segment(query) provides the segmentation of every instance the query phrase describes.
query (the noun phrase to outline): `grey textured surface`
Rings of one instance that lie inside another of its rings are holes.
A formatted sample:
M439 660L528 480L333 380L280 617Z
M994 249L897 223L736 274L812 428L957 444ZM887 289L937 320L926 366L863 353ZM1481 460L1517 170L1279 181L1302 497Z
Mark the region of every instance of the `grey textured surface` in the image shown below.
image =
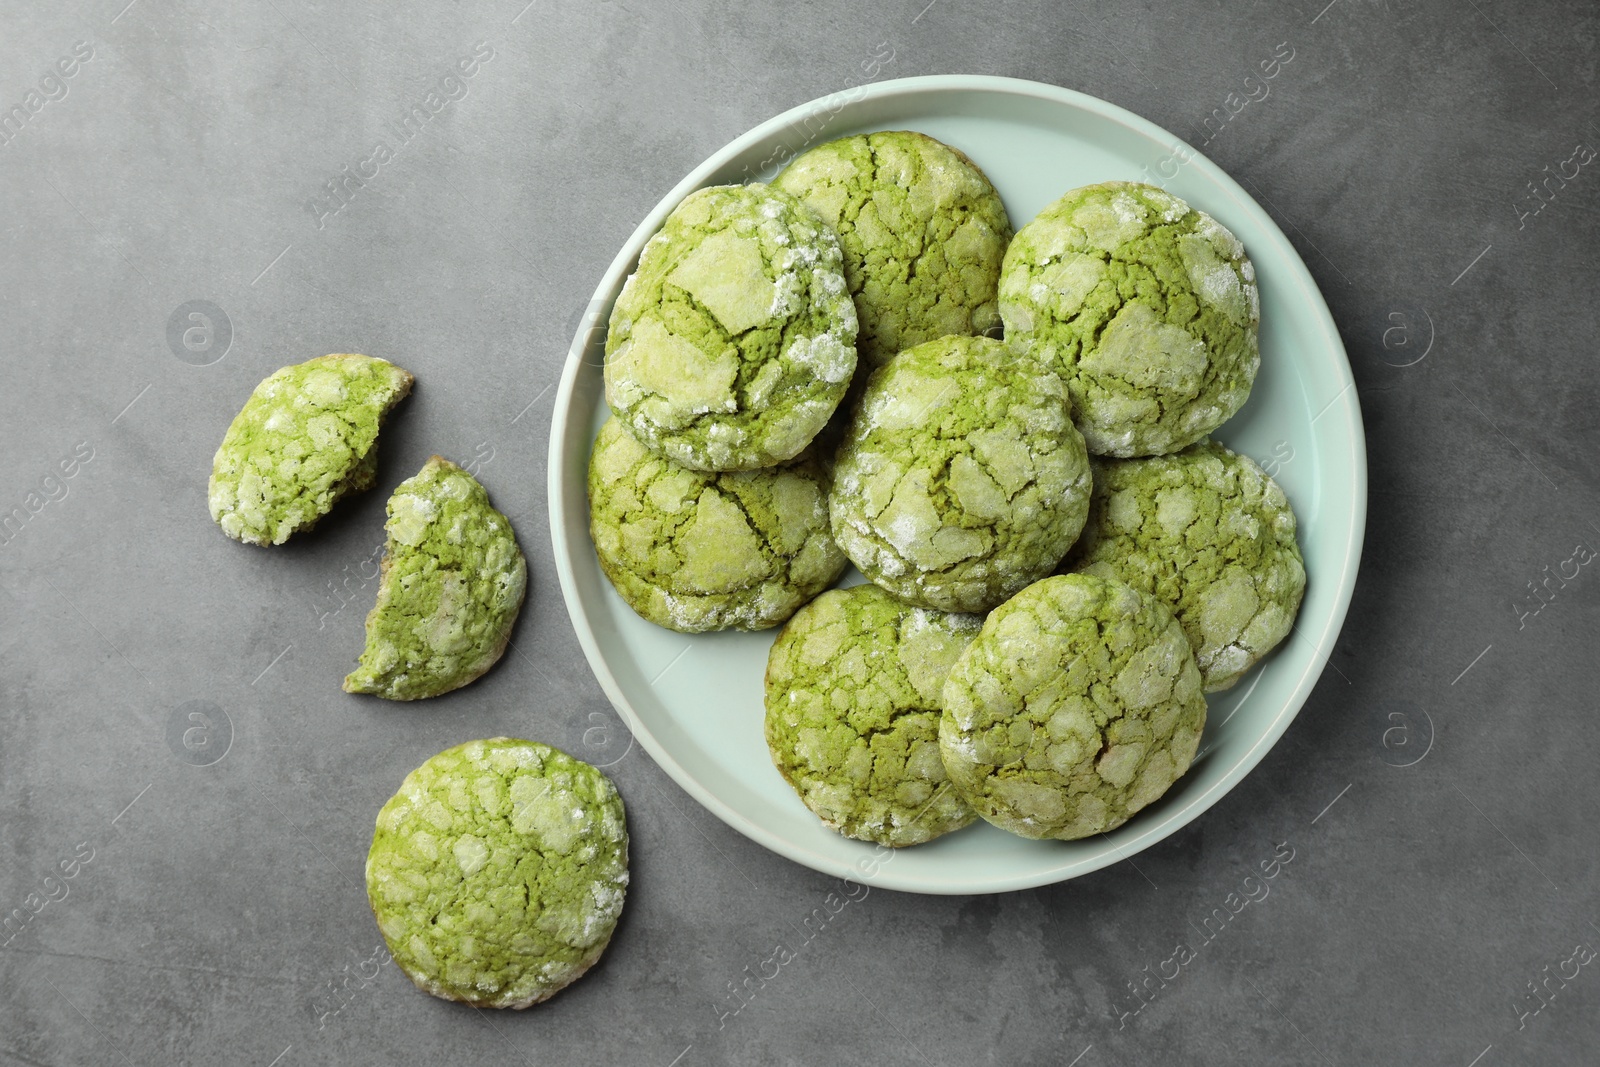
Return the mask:
M1600 1037L1600 928L1595 645L1600 632L1600 490L1594 372L1596 167L1550 180L1579 144L1600 145L1595 118L1597 9L1574 2L1132 4L814 3L781 10L725 2L421 4L116 0L50 5L0 2L0 106L18 105L80 40L94 50L0 149L1 510L38 508L0 544L0 915L33 915L0 939L0 1062L25 1064L502 1062L696 1064L1587 1064ZM1369 433L1371 512L1362 578L1330 668L1289 732L1251 776L1204 817L1138 858L1065 885L981 899L919 897L839 884L761 850L704 812L629 742L583 661L560 600L545 528L544 458L554 380L579 313L614 251L660 195L713 149L779 110L862 80L862 59L889 55L872 78L951 72L1007 74L1066 85L1129 107L1200 146L1272 210L1322 285L1351 355ZM451 743L502 732L542 739L610 767L630 807L635 883L616 941L591 976L539 1009L494 1017L425 997L381 959L360 876L375 813L410 768ZM474 687L398 708L337 690L360 646L387 491L434 451L472 465L518 528L532 568L531 597L505 663ZM205 474L224 428L255 382L280 365L338 350L384 355L419 375L416 391L385 433L378 490L345 504L314 534L270 552L228 542L205 517ZM482 41L494 52L337 213L325 190ZM202 299L227 314L232 339L210 341L176 310ZM1281 41L1295 52L1266 92L1245 80ZM1203 121L1216 109L1235 113L1207 145Z

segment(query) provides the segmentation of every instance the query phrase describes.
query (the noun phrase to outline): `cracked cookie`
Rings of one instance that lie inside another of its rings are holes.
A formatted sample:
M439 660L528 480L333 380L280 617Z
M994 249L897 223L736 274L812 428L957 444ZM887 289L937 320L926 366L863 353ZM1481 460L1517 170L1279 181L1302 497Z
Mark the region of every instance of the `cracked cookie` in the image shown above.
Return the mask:
M1053 570L1076 539L1087 513L1091 477L1083 440L1073 425L1066 386L1052 369L1001 342L981 337L944 337L906 350L871 375L857 404L836 461L829 501L833 536L848 557L871 580L907 603L953 612L984 612Z
M780 624L841 574L846 561L829 532L826 477L810 452L779 467L743 472L710 473L692 470L647 450L614 417L602 427L592 449L588 478L590 530L602 570L628 605L646 621L687 633L733 628L756 630Z
M279 370L258 384L228 429L216 454L207 488L210 515L230 538L257 545L281 544L298 531L312 528L344 494L370 489L376 474L376 439L385 415L410 392L414 376L382 359L355 354L330 354Z
M1025 837L1071 840L1111 830L1162 795L1191 765L1205 721L1206 704L1194 655L1180 625L1157 599L1114 579L1076 573L1043 579L995 610L950 671L943 690L944 710L940 725L941 754L953 785L986 821Z
M746 470L775 465L799 454L829 419L845 393L856 365L857 316L842 275L838 241L811 210L788 194L760 185L707 187L687 196L647 244L611 311L603 378L610 409L646 447L684 466L705 471Z
M877 366L904 349L947 335L978 335L997 331L1001 323L995 300L1001 262L1013 230L1001 199L983 172L961 152L924 134L908 131L885 131L835 140L802 153L774 181L774 186L798 197L817 212L837 234L844 258L844 273L859 316L858 355L869 366Z
M623 801L608 777L590 765L538 742L497 737L456 746L436 755L408 774L398 792L380 809L365 871L369 902L394 961L418 987L435 996L481 1007L522 1009L546 999L584 974L603 955L620 915L628 883L628 839Z
M899 847L921 843L970 824L977 816L951 787L939 753L938 730L944 679L951 665L983 625L980 616L944 613L906 605L871 584L827 591L801 609L780 632L770 651L765 678L765 735L774 764L806 805L825 825L849 837Z
M1076 420L1091 453L1127 457L1171 453L1199 440L1233 415L1247 400L1259 365L1259 301L1254 269L1237 238L1208 215L1156 187L1140 183L1108 182L1073 190L1049 206L1018 232L1006 253L999 286L999 308L1008 340L1028 345L1068 382Z
M525 595L528 570L508 519L491 505L486 491L473 476L442 457L433 456L416 476L399 484L388 503L387 537L376 604L366 618L366 646L356 670L344 679L343 690L401 701L430 697L470 684L492 667L504 652Z
M1169 456L1096 462L1089 517L1081 539L1062 566L1067 569L1121 580L1163 601L1174 613L1193 646L1206 692L1227 689L1289 633L1304 593L1306 576L1296 537L1296 517L1282 489L1249 458L1209 440Z

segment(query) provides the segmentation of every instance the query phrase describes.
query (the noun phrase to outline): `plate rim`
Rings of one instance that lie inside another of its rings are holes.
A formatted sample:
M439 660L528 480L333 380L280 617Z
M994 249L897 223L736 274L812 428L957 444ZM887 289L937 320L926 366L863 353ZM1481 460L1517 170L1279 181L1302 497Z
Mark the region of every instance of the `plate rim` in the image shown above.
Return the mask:
M1027 79L981 75L930 75L881 81L831 93L794 106L754 126L715 151L676 183L641 220L602 275L568 350L553 407L546 469L548 522L562 597L589 666L608 699L657 765L702 806L738 832L775 853L820 872L888 889L937 895L1008 892L1071 880L1118 862L1170 836L1215 805L1260 763L1296 718L1325 669L1348 614L1364 544L1368 498L1367 460L1363 421L1349 357L1323 295L1300 254L1264 207L1224 170L1175 134L1120 106L1075 90ZM852 98L834 112L891 97L977 91L1042 100L1122 125L1132 132L1185 151L1281 241L1288 254L1293 284L1302 290L1314 324L1337 357L1334 369L1342 389L1323 414L1342 417L1354 450L1348 470L1353 507L1338 550L1342 557L1338 571L1317 578L1336 587L1332 609L1319 633L1309 634L1314 650L1281 709L1253 745L1239 755L1216 782L1120 845L1105 837L1108 850L1054 867L1003 877L958 877L938 883L900 878L863 858L850 863L810 850L742 816L675 760L642 722L599 648L594 628L578 596L562 498L569 455L565 439L573 394L600 311L598 294L618 289L644 244L681 200L738 155L847 95Z

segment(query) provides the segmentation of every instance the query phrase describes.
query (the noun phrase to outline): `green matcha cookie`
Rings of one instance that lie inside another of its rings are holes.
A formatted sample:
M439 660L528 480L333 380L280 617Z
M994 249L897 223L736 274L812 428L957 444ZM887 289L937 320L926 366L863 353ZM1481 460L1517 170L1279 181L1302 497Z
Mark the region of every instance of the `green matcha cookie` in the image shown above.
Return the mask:
M857 354L870 366L878 366L903 349L943 336L997 333L1000 323L996 295L1001 262L1013 230L1001 199L982 171L962 153L920 132L890 131L848 137L818 146L797 157L772 184L800 198L837 232L844 257L845 274L860 320Z
M1289 633L1304 593L1306 574L1296 540L1296 518L1283 492L1251 459L1208 440L1170 456L1097 463L1090 515L1082 538L1064 563L1064 568L1121 580L1157 597L1173 610L1193 646L1207 692L1227 689Z
M628 840L623 802L609 778L593 767L542 743L498 737L461 744L432 757L406 777L400 789L381 809L365 869L369 901L394 961L420 989L439 997L483 1007L521 1009L545 1000L584 974L603 954L621 913L628 881Z
M651 450L698 471L746 470L774 465L798 455L825 424L843 396L855 369L856 312L845 286L837 240L812 211L787 194L756 184L705 188L686 197L646 245L610 316L604 372L607 399L614 413Z
M1172 453L1200 439L1234 414L1247 400L1258 366L1259 302L1254 270L1240 242L1214 219L1153 185L1108 181L1074 190L1049 206L1019 231L1006 254L998 294L1007 339L1030 345L1068 381L1078 425L1092 453L1124 457Z
M527 568L508 519L491 505L486 491L471 474L435 455L416 476L401 483L388 501L387 540L376 604L366 619L367 641L357 669L344 679L343 690L403 701L435 696L475 681L499 660L505 649L526 592Z
M592 537L602 569L627 604L643 618L667 628L690 633L731 628L758 630L779 624L838 577L846 562L829 533L826 478L810 453L777 468L717 474L690 470L643 448L615 418L603 425L592 450L588 480Z
M994 611L946 678L940 734L941 752L952 782L983 818L1004 829L1029 838L1075 839L1111 830L1162 795L1190 765L1207 715L1199 671L1182 628L1158 600L1115 580L1076 574L1040 580Z
M950 786L939 752L938 729L945 675L983 623L979 616L941 613L905 605L872 584L825 592L800 610L782 630L770 651L765 681L765 735L775 765L806 805L829 827L849 837L897 847L921 843L970 824L977 816Z
M1053 570L1076 539L1087 513L1091 477L1083 440L1073 425L1066 388L1052 369L1000 342L982 337L946 337L908 349L871 375L851 421L834 470L830 506L833 534L843 551L868 578L906 602L953 612L984 612Z
M214 458L208 489L209 513L229 537L255 545L282 544L295 532L313 527L344 494L371 488L376 474L376 439L385 414L410 392L414 376L382 359L353 354L332 354L280 369L259 384L231 424Z

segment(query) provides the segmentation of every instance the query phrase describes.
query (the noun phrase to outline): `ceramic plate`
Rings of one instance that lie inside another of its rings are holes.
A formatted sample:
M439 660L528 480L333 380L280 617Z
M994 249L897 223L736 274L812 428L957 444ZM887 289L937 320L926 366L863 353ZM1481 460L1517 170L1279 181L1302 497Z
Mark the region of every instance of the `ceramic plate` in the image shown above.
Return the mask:
M584 651L603 688L649 754L701 804L751 839L812 869L896 889L937 894L1006 891L1069 879L1134 855L1202 814L1250 771L1285 731L1325 667L1346 613L1359 563L1366 507L1365 449L1359 406L1346 356L1327 307L1301 259L1267 213L1233 180L1170 133L1116 106L1066 89L1014 79L951 76L907 79L854 88L793 109L741 135L688 174L644 219L607 270L570 351L555 404L548 465L550 524L563 595ZM642 621L619 598L601 573L588 533L586 470L592 439L607 415L602 380L604 329L613 303L644 244L683 197L700 186L769 179L799 150L840 136L886 129L919 130L963 150L991 177L1017 229L1072 187L1110 179L1154 181L1214 216L1242 239L1258 271L1262 306L1261 367L1250 401L1214 436L1257 460L1285 489L1297 513L1309 585L1294 634L1232 690L1211 696L1208 723L1194 765L1166 796L1111 833L1076 842L1027 841L981 823L924 845L895 851L844 838L821 826L774 769L763 740L763 670L775 631L685 636Z

